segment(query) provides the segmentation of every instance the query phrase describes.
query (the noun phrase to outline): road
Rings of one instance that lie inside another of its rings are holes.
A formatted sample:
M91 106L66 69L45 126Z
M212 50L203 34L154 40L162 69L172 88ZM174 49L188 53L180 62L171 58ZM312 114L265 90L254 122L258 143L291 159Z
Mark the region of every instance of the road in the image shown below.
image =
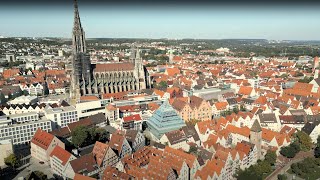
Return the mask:
M281 155L280 154L279 158L282 163L282 164L286 164L283 166L278 168L271 174L265 179L267 180L277 180L277 178L278 174L282 174L286 173L286 171L290 169L291 165L291 164L296 163L300 161L301 161L307 157L313 157L313 149L312 151L304 152L299 152L293 159L289 159L284 157ZM296 177L295 179L301 179L297 177Z

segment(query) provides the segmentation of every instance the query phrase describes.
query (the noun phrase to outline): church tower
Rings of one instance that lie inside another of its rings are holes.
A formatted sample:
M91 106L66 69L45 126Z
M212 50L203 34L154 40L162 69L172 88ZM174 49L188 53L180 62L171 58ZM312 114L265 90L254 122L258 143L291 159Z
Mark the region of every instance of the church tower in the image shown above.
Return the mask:
M174 58L173 54L173 50L171 48L169 51L169 63L171 64L175 63L173 61L173 56Z
M256 146L257 148L257 159L261 159L261 152L262 136L262 130L260 124L257 119L256 119L252 126L250 130L250 142Z
M71 104L76 104L80 99L81 94L87 94L87 87L91 88L91 80L90 57L88 53L86 52L85 33L81 25L80 17L79 13L77 0L74 0L74 21L72 35L72 72L70 92Z
M135 56L134 61L134 70L137 81L138 79L138 84L139 88L137 89L146 89L146 82L144 69L142 59L140 55L140 51L137 47Z

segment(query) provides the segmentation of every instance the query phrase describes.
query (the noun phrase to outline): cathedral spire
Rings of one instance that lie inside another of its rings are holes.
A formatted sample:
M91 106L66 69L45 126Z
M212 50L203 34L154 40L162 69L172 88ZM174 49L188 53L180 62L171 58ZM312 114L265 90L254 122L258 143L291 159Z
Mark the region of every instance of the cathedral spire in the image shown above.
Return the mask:
M74 30L80 30L82 29L81 24L79 12L78 8L78 4L77 0L74 0L74 28L73 26Z
M73 33L73 49L75 53L80 53L78 52L85 53L86 51L85 38L85 34L81 25L80 17L78 7L78 1L76 0L74 0L74 16Z

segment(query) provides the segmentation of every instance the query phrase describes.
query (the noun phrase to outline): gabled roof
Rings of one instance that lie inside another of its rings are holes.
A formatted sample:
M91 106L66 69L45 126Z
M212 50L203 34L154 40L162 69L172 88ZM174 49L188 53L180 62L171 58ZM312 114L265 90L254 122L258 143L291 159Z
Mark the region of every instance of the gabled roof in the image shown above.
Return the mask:
M125 136L118 132L114 133L113 133L110 140L109 145L112 149L116 150L116 154L117 152L118 156L121 152L122 148L125 138Z
M141 121L142 119L140 115L141 114L136 114L134 115L123 117L123 121L125 122L132 121Z
M75 175L73 179L74 180L97 180L94 178L82 175L81 174L75 173Z
M94 171L98 169L98 166L92 153L88 154L81 156L77 159L71 161L70 164L75 173L89 173Z
M62 161L62 165L66 165L66 164L71 156L71 153L70 153L64 149L59 146L55 146L55 147L50 155L50 157L55 157Z
M131 179L131 176L126 173L122 172L118 170L114 167L108 166L105 170L103 174L102 180L127 180Z
M319 125L319 122L312 123L308 122L307 122L303 128L301 130L305 132L306 134L310 135L314 129L315 127Z
M265 114L263 113L261 114L259 114L260 123L277 123L277 119L274 113L267 113L269 114L265 113Z
M55 137L51 134L38 128L31 141L31 143L32 143L40 147L45 150L47 150L49 146L54 138Z
M99 167L100 166L101 166L103 162L105 156L109 147L109 145L104 143L102 143L98 141L97 140L92 151L92 153L94 156Z

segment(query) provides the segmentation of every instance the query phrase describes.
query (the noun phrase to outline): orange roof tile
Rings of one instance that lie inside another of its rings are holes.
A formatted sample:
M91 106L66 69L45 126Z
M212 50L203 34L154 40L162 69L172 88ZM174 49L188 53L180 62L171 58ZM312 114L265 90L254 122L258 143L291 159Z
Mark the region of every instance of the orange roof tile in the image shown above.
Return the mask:
M55 147L51 153L50 155L51 157L55 156L57 158L62 161L62 165L66 165L66 164L71 156L71 153L70 153L64 149L59 146L55 146Z
M55 137L51 134L38 128L31 141L31 143L32 143L44 149L45 150L47 150L49 146L54 138Z

